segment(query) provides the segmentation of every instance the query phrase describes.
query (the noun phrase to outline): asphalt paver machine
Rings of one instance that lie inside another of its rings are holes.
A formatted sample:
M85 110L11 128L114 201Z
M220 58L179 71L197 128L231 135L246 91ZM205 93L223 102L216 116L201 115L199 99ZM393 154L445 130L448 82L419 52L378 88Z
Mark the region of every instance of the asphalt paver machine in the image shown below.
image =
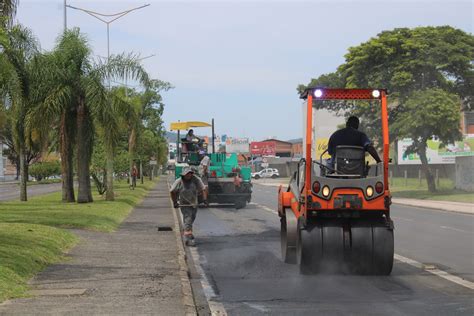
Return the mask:
M181 175L182 169L186 166L190 166L197 172L199 172L200 157L202 152L210 158L210 165L208 174L199 176L206 176L208 188L208 202L218 204L232 204L238 209L245 207L247 203L251 201L252 188L251 177L251 168L248 166L239 166L237 154L233 153L228 154L224 152L215 152L214 135L214 119L211 124L198 121L179 122L171 123L170 130L178 132L177 143L177 158L175 166L175 179ZM186 140L186 138L181 139L180 131L200 127L212 127L212 133L211 144L205 142L201 139L197 138L193 141ZM212 150L207 149L210 145Z
M335 89L309 88L300 95L305 101L305 157L299 162L297 170L290 181L288 189L279 188L278 201L278 213L281 219L281 245L282 257L285 262L299 264L301 273L305 274L338 271L369 275L388 275L392 272L394 252L394 226L390 216L391 195L389 189L388 175L389 153L389 138L386 90L381 89ZM366 160L364 148L355 146L337 146L333 164L325 164L321 155L317 158L314 143L316 129L313 112L316 102L342 102L362 102L381 109L373 109L380 112L383 155L382 162L369 167Z

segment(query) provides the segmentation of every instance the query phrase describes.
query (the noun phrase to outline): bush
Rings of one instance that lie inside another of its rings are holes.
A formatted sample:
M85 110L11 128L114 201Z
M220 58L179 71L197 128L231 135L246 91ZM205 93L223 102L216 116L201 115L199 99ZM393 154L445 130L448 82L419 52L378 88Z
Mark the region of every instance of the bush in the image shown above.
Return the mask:
M34 164L29 167L29 174L33 177L38 181L40 181L43 179L50 177L54 175L59 175L61 171L60 170L60 164L57 160L52 162L39 162Z

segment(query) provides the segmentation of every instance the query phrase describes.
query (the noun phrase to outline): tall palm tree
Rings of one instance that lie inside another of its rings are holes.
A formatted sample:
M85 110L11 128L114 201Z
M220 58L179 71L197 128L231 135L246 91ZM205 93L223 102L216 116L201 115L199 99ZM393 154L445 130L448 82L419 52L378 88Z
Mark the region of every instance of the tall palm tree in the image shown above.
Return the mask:
M129 171L131 176L134 160L136 159L137 143L137 139L140 135L140 132L143 126L143 121L148 115L150 111L154 111L156 106L158 106L161 116L163 108L162 98L160 94L161 91L166 91L172 88L172 86L169 82L153 79L149 84L145 91L138 93L132 90L129 94L128 100L131 105L128 109L126 116L129 131L128 135L129 159Z
M61 154L62 158L65 162L63 166L63 199L69 201L74 199L72 187L72 144L76 145L78 185L78 192L77 203L92 202L92 194L90 178L90 165L93 146L94 126L94 117L104 115L104 111L109 110L109 93L103 84L108 80L130 78L146 85L149 81L148 75L140 65L136 57L129 55L112 56L107 62L94 61L86 38L76 29L70 29L62 34L55 49L49 56L50 66L45 71L45 83L50 88L43 91L47 91L39 117L59 119Z
M19 0L1 0L0 3L0 16L2 19L2 24L5 26L11 26L13 22L13 19L16 13L17 8L19 4Z
M108 101L99 108L95 116L96 124L102 131L103 142L105 146L106 166L105 170L106 180L106 200L110 201L114 200L114 188L113 183L114 163L114 159L116 148L126 128L124 130L125 122L125 118L132 106L131 104L127 102L126 96L123 88L114 88L110 91Z
M2 45L2 51L0 55L0 64L2 79L0 82L0 88L4 97L9 99L11 106L10 112L12 116L11 125L15 150L19 157L21 181L20 182L20 201L27 201L28 164L26 160L27 151L32 142L32 129L29 129L26 123L27 114L34 107L34 98L35 92L33 87L37 64L35 60L39 53L39 45L30 30L20 25L16 25L6 32L6 40Z

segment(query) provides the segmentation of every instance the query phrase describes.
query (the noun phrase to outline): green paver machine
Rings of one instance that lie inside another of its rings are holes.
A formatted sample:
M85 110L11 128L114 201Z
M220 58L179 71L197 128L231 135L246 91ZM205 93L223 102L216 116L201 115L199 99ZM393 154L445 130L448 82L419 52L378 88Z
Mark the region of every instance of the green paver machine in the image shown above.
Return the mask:
M238 160L237 154L233 153L228 154L224 152L215 153L215 148L214 119L211 124L205 122L195 121L179 122L171 123L170 130L177 131L177 153L175 169L175 179L180 176L183 168L187 166L193 167L198 175L207 179L208 189L208 202L220 204L233 204L237 209L244 208L251 199L252 188L251 179L251 168L248 166L240 166ZM211 143L212 153L209 153L208 144L201 139L197 138L192 140L181 138L180 131L200 127L212 127L212 134ZM207 175L199 174L200 170L199 166L201 159L203 153L210 158L210 167Z

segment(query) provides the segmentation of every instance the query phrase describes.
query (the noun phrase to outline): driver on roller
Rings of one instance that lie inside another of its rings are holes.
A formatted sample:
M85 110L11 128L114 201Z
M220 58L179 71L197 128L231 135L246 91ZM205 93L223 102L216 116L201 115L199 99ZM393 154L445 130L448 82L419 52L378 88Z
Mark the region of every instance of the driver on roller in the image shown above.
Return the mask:
M365 133L358 130L359 126L359 119L355 116L350 116L346 123L346 127L335 132L331 136L328 143L328 153L332 156L329 162L332 169L334 165L334 159L336 151L336 147L341 145L346 146L357 146L362 147L374 158L377 163L382 162L377 152L372 143Z

